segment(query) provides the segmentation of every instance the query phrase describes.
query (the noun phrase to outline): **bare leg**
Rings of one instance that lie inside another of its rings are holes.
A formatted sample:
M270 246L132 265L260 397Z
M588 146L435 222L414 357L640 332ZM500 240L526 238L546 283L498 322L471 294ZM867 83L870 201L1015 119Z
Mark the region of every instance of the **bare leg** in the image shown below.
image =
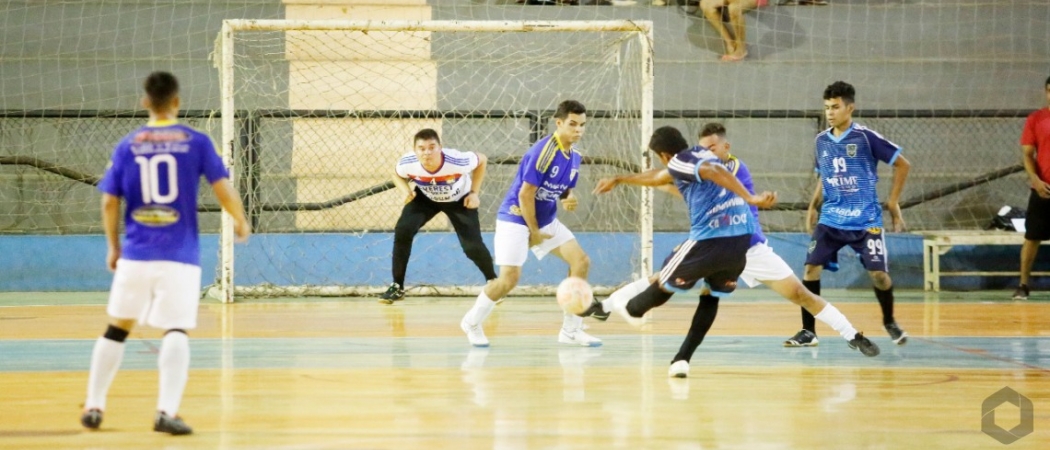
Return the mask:
M1029 281L1030 275L1041 241L1025 240L1021 250L1020 265L1020 284L1028 285Z
M732 54L736 51L735 42L729 31L722 22L721 8L726 7L726 0L701 0L700 5L701 10L706 18L714 29L718 32L722 39L725 47L725 55L727 56Z

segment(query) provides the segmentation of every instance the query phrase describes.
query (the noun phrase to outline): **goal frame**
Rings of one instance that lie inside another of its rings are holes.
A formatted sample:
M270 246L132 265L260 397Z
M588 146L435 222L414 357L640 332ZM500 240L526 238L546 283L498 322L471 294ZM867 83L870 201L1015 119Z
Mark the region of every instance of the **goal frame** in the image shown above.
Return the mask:
M653 128L653 88L654 84L653 25L651 21L620 20L598 21L473 21L441 20L413 21L333 20L271 20L229 19L223 21L220 36L219 70L220 74L222 131L221 156L229 171L232 183L237 176L238 166L234 157L237 134L235 118L234 39L235 33L257 31L340 31L487 32L618 32L635 33L639 41L642 98L641 105L639 165L643 171L652 168L652 159L645 145ZM235 252L232 217L224 211L221 218L218 296L223 303L233 303L235 294L234 271ZM640 189L639 199L640 269L638 276L648 276L653 270L652 250L653 244L653 189ZM455 287L454 292L471 292L475 290L466 287ZM595 287L596 292L609 291L609 287Z

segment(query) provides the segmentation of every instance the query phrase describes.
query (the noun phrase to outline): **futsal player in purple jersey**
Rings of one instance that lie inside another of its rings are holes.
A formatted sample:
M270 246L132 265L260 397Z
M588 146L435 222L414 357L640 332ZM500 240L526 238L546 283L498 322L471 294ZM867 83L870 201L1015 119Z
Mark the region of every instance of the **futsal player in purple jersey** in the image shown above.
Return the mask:
M569 229L556 219L558 201L569 211L575 210L578 201L572 192L579 178L579 168L582 157L574 145L582 138L587 118L584 105L575 100L567 100L558 105L555 116L556 132L537 141L523 157L511 186L499 208L494 239L494 262L500 269L497 279L490 281L459 324L473 347L487 347L489 342L481 326L496 304L518 284L522 266L527 259L530 249L538 260L551 253L569 263L569 276L587 279L590 260ZM600 346L601 340L583 332L582 317L565 313L558 341L563 344L593 347Z
M87 396L81 418L82 425L90 429L99 429L106 406L107 393L123 358L126 339L136 322L165 330L158 357L159 393L153 431L179 435L192 433L192 429L177 415L187 380L190 357L187 331L196 327L201 277L197 204L199 180L204 175L223 209L233 217L236 238L243 243L251 233L239 196L229 181L229 175L209 136L176 121L180 104L178 80L168 72L153 72L145 80L142 104L149 112L149 122L125 137L116 145L110 163L100 183L102 220L108 246L107 267L115 272L106 311L112 319L103 336L96 341L92 354ZM124 220L126 235L122 246L117 232L122 199L125 204Z

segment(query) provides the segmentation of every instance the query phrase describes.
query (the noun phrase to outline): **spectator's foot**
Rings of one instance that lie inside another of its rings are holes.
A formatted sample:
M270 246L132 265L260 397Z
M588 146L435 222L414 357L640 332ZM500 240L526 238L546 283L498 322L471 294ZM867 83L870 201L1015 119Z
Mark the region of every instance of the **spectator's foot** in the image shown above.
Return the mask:
M721 61L730 62L735 62L745 60L748 54L746 50L735 52L721 56Z

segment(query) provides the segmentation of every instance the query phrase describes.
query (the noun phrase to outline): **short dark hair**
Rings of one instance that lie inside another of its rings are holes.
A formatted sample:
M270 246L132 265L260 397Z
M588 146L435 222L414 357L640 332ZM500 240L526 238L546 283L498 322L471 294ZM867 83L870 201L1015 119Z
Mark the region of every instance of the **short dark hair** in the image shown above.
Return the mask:
M1050 85L1050 77L1048 77L1044 86Z
M649 143L649 148L657 153L673 156L689 147L688 142L677 128L670 126L664 126L654 130Z
M841 81L837 81L826 87L823 94L823 99L827 100L835 98L841 98L844 103L851 104L855 102L855 89L851 84Z
M413 138L413 146L417 142L421 140L435 140L439 145L441 142L438 133L434 130L429 128L425 128L416 133Z
M144 90L153 108L159 109L168 106L172 100L176 97L179 91L179 85L175 76L168 72L164 71L154 71L144 80Z
M574 100L565 100L559 104L554 115L554 119L563 119L567 118L569 114L576 114L578 115L587 113L584 105L578 101Z
M716 135L724 139L727 133L725 126L723 124L715 122L711 122L704 125L701 130L699 136L701 139L709 136Z

